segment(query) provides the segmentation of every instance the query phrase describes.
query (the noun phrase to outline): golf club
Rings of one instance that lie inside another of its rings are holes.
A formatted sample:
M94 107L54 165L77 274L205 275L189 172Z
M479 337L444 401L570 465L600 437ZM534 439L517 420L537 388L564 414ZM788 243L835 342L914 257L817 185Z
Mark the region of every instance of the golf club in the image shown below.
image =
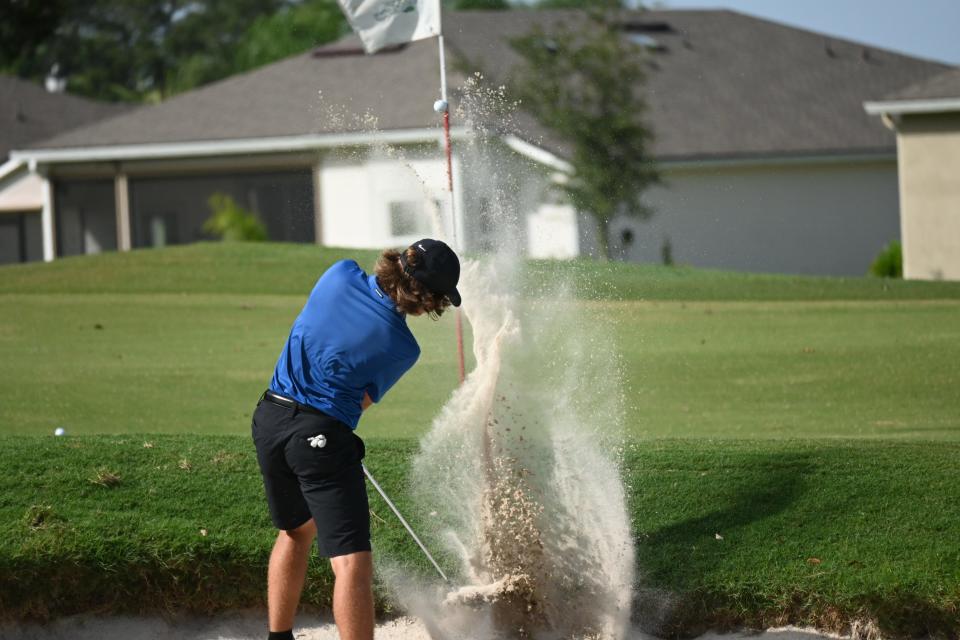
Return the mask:
M403 525L414 540L435 568L445 582L449 582L449 580L438 564L393 503L379 484L372 475L365 465L361 465L365 475Z

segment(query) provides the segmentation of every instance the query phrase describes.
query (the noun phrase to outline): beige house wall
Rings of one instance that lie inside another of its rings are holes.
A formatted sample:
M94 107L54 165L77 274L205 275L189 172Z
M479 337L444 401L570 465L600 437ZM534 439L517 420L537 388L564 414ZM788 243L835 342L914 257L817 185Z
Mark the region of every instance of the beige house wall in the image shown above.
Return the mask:
M38 211L42 208L43 202L42 196L43 180L40 176L29 172L25 172L10 180L0 191L0 212L7 211Z
M960 113L904 116L897 125L901 213L901 229L904 257L904 278L934 280L941 279L960 280Z

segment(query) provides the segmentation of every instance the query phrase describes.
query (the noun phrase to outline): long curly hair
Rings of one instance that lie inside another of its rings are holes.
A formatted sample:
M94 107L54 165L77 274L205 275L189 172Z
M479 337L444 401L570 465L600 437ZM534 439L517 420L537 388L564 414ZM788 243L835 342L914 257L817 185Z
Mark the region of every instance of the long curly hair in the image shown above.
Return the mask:
M379 285L383 291L393 299L399 312L414 315L424 312L436 321L452 303L446 295L433 293L423 284L405 272L400 260L401 252L392 249L384 250L378 259L374 271ZM422 258L415 248L408 248L404 251L407 265L414 270Z

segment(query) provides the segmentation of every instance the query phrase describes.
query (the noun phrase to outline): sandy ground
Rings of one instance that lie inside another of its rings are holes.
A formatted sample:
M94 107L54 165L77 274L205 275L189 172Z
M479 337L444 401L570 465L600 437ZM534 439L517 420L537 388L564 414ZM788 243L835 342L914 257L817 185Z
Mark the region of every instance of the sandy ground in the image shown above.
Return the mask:
M65 618L47 626L32 625L0 626L0 638L7 640L176 640L187 638L198 640L261 640L266 637L264 616L260 614L241 613L226 617L202 619L176 619L117 617L104 618L86 617ZM839 637L796 628L771 629L761 633L752 631L730 634L709 634L701 636L700 640L822 640ZM414 618L400 618L378 625L375 636L379 640L431 640L425 628ZM335 627L328 618L301 616L295 636L299 640L334 640L338 638ZM629 640L654 640L649 636L639 632L630 635Z

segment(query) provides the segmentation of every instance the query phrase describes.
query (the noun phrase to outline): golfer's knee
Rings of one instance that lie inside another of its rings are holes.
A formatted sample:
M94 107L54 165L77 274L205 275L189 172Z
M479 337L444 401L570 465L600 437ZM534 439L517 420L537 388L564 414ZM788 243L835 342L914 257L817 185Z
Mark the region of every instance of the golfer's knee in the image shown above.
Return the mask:
M278 535L281 539L300 545L311 545L317 532L314 520L312 518L304 524L294 529L288 530L281 530Z
M364 551L344 555L331 558L331 564L336 578L344 578L358 580L372 580L372 555L370 551Z

